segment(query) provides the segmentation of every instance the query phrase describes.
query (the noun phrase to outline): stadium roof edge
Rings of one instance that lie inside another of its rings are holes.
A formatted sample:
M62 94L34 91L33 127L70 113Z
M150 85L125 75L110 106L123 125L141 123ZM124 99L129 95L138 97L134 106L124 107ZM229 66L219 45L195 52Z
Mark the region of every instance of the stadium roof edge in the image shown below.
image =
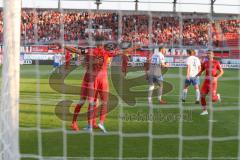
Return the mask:
M108 12L117 13L123 11L125 15L132 14L147 14L151 13L154 15L159 14L163 14L160 16L174 16L179 15L195 17L196 16L201 16L206 17L211 15L211 13L199 12L183 12L165 11L142 11L124 10L106 10L100 9L102 10L92 9L93 10L85 9L62 9L61 8L62 12L67 11L80 11L97 12ZM223 15L227 20L229 18L240 19L240 15L239 14L229 13L213 13L213 15L212 16L217 18L219 17L220 19ZM21 9L32 10L59 10L60 12L60 9L56 8L29 8L25 7L27 8L23 8ZM3 9L1 6L0 9ZM225 17L228 16L230 17Z

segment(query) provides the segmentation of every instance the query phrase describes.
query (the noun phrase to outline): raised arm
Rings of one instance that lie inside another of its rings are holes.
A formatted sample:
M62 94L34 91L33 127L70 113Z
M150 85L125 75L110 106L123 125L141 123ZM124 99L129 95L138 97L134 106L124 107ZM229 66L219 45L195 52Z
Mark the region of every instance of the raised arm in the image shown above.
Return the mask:
M137 46L134 46L124 50L119 50L119 49L114 51L114 55L120 55L125 54L129 54L135 50L141 48L141 46L139 45L135 45Z
M66 46L65 45L65 49L71 52L78 54L82 54L81 50L77 49L76 47Z

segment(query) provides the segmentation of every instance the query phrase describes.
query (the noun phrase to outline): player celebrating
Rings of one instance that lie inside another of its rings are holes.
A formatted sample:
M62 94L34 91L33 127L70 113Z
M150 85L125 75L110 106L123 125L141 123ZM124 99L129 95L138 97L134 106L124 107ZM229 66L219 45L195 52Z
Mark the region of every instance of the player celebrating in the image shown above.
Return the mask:
M108 63L109 57L111 57L117 54L117 53L105 51L104 46L101 39L98 40L97 48L95 48L93 52L97 55L103 58L103 65L99 69L96 78L94 82L94 87L95 93L94 98L95 96L94 103L95 106L92 108L91 109L89 105L88 111L90 112L94 112L94 116L92 120L92 126L94 126L96 125L97 109L97 97L100 96L101 103L100 112L100 122L98 125L98 126L102 131L106 133L107 132L104 126L104 122L106 117L107 110L108 96L109 89L108 80ZM91 125L91 121L87 121L89 122L89 128ZM91 119L93 117L88 117L88 119Z
M148 81L149 86L148 93L148 103L151 104L152 104L152 95L154 88L154 84L156 84L159 86L158 95L158 99L160 104L166 104L167 102L162 99L163 84L162 67L168 67L170 66L166 63L165 62L164 53L165 55L166 51L164 47L160 47L159 50L155 49L154 51L155 53L150 56L148 62L149 60L149 65L147 68L146 74Z
M99 95L102 105L101 103L100 112L100 122L98 125L99 128L105 133L107 132L104 126L104 123L106 118L108 101L109 86L108 81L108 59L111 57L116 56L122 54L126 55L130 53L132 51L140 47L138 46L133 47L125 50L124 51L116 50L112 52L106 51L104 48L104 46L100 38L100 41L96 49L94 50L95 54L100 55L103 57L104 63L103 61L103 65L101 68L98 72L96 79L95 78L94 88L96 92L95 93L95 98L94 102L95 105L93 109L95 113L94 114L92 122L92 127L95 123L96 125L96 119L97 115L96 111L97 111L97 98Z
M200 97L199 84L199 77L196 78L196 75L200 72L201 68L201 65L200 60L194 55L196 54L194 50L187 50L188 56L187 60L186 58L187 69L187 73L186 77L185 84L184 88L182 92L182 102L186 102L185 101L187 97L188 87L192 84L194 87L196 91L196 104L199 104Z
M217 88L218 78L222 76L224 72L221 67L219 61L215 60L213 51L209 51L207 54L208 60L203 63L202 62L201 71L195 76L200 76L204 71L206 72L205 79L202 86L201 91L201 103L203 111L202 112L200 115L207 115L208 113L206 106L206 96L209 92L211 93L212 101L214 102L221 101L220 96L220 94L217 94Z
M89 66L85 74L81 89L81 96L79 104L77 104L75 108L74 113L72 124L72 129L77 131L78 130L79 130L77 123L77 117L81 109L87 98L88 98L89 103L88 112L88 126L86 129L87 131L92 132L92 129L97 127L95 114L96 116L97 114L93 111L97 112L97 107L96 103L98 95L100 96L101 102L100 122L98 126L103 132L107 132L104 126L104 122L106 117L107 110L108 96L109 89L108 88L108 61L109 57L110 57L123 53L122 51L114 51L110 52L105 50L101 38L97 38L98 43L97 44L97 48L90 50L88 54L92 55L87 57L94 57L88 59L92 59L93 63L89 63L92 64L87 66ZM128 52L131 50L128 50L124 52ZM75 49L70 49L73 50ZM77 52L79 51L74 51Z
M101 63L96 60L98 60L97 56L91 49L85 57L85 67L86 69L82 84L81 85L80 101L79 102L76 106L74 112L71 128L73 129L71 130L78 131L79 129L77 123L77 119L78 115L81 110L82 106L85 104L86 100L87 100L89 104L89 108L93 108L95 106L94 103L94 96L95 92L94 88L94 84L97 74L97 70L101 64ZM70 50L75 52L81 54L81 51L75 50L71 48ZM92 130L93 126L90 126L87 131L92 132ZM89 118L88 120L90 125L92 125L92 121L91 123L92 118ZM88 112L88 117L92 117L92 112Z

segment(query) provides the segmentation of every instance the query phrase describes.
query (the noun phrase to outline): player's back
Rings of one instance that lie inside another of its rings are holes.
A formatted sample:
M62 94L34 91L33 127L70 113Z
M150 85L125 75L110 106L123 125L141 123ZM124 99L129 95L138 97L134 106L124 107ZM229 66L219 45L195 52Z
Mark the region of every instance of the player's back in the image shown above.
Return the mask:
M165 62L164 60L164 56L163 54L159 52L155 52L155 53L151 55L150 59L149 72L150 75L161 76L162 74L162 68L161 64Z
M55 64L56 63L60 63L59 55L58 54L54 54L53 59Z
M195 56L190 56L186 59L186 63L190 68L190 77L194 77L198 74L199 70L199 68L201 65L199 58Z
M97 49L89 49L87 53L85 54L84 59L84 64L86 71L86 73L91 74L98 74L96 73L100 71L98 70L101 70L103 63L104 63L102 55L99 54L96 50Z
M98 64L98 69L97 69L99 77L100 76L107 76L108 72L109 60L109 58L114 56L117 55L115 52L106 51L105 49L101 48L95 48L93 51L93 53L96 57L96 64Z

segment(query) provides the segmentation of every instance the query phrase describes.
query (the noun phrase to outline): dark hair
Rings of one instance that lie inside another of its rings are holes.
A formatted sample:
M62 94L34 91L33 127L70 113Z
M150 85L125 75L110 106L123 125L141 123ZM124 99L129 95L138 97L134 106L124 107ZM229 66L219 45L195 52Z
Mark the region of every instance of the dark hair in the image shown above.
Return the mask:
M213 53L214 54L213 50L209 50L208 49L207 54L209 53Z
M213 50L212 49L208 49L207 53L208 52L213 52Z
M99 43L105 40L104 39L102 36L97 36L95 39L96 43Z
M95 45L97 46L101 46L105 44L103 44L104 38L100 36L99 36L95 38Z
M164 46L159 46L159 51L165 48Z
M195 53L196 55L195 50L191 49L188 49L187 52L187 54L191 55L195 55Z
M188 56L189 55L191 55L191 50L189 48L187 51Z

